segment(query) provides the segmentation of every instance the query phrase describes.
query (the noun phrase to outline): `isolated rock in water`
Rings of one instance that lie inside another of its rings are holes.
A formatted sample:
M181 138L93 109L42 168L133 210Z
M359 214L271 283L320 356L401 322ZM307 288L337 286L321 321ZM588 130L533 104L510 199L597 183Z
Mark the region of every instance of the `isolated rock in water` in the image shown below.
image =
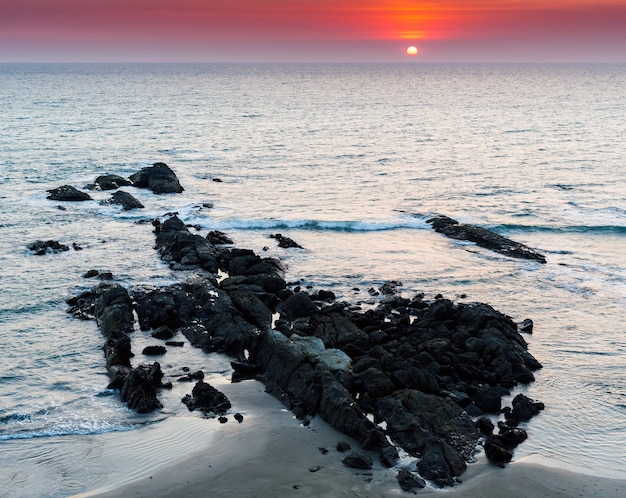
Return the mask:
M399 483L402 490L406 492L411 492L415 493L415 489L421 489L425 487L426 483L423 479L419 477L407 470L401 469L397 475L397 479Z
M303 248L292 239L288 237L286 237L279 233L275 234L270 234L269 237L277 240L279 247L284 248Z
M129 180L120 176L111 174L103 175L96 178L94 185L97 188L101 190L114 190L120 187L127 186L131 186L132 182Z
M227 397L222 393L209 384L201 380L196 383L193 389L191 395L186 395L181 401L188 407L189 411L199 409L206 413L213 413L220 415L225 413L231 408L231 404Z
M102 202L102 204L114 204L121 205L124 210L130 210L140 208L144 208L144 205L133 196L131 194L124 191L118 191L113 194L111 198L107 200Z
M33 251L35 255L43 255L47 253L57 253L66 251L70 250L68 246L60 243L57 241L52 240L44 241L38 240L28 245L29 250Z
M54 189L48 190L49 194L46 198L50 200L61 201L83 201L92 200L91 196L86 193L81 191L70 185L64 185Z
M157 162L152 166L144 168L138 172L129 177L135 187L140 188L147 188L151 190L156 194L169 193L181 193L185 190L181 185L175 173L165 163Z
M454 239L471 241L482 247L510 257L534 260L542 263L546 263L546 258L532 249L520 243L518 243L478 226L469 224L462 224L455 220L445 215L439 215L428 220L427 223L430 223L436 231Z

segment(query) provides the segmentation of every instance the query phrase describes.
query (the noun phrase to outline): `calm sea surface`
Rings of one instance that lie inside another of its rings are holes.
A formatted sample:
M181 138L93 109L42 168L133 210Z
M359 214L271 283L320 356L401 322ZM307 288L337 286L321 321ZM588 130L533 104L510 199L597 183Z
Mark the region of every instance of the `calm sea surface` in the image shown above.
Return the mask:
M81 277L88 269L109 270L124 287L167 284L182 278L157 259L150 224L137 224L176 210L186 222L227 232L238 246L280 257L288 266L288 280L334 291L343 301L372 303L368 290L390 280L401 281L403 296L443 294L457 302L485 301L518 321L531 317L536 324L529 351L545 365L524 393L547 404L546 410L526 425L530 439L517 449L516 458L533 453L604 476L626 477L626 137L626 65L7 65L0 65L0 405L0 495L37 496L29 486L29 468L50 474L47 496L62 496L88 489L89 461L61 464L46 450L51 440L137 428L188 412L177 390L163 396L164 410L144 417L128 411L107 387L101 337L94 322L82 322L66 314L65 299L96 284ZM127 176L159 160L171 166L186 189L183 194L156 196L147 191L126 188L147 207L129 212L99 204L111 192L93 192L94 202L63 204L46 200L46 190L66 183L82 188L104 172ZM425 220L438 213L485 227L533 247L547 256L547 265L511 259L435 234ZM228 362L186 347L161 361L167 377L184 365L218 376L227 373ZM37 239L79 244L84 250L35 257L26 246ZM278 232L294 238L305 250L281 250L267 235ZM149 333L135 332L133 351L151 343Z

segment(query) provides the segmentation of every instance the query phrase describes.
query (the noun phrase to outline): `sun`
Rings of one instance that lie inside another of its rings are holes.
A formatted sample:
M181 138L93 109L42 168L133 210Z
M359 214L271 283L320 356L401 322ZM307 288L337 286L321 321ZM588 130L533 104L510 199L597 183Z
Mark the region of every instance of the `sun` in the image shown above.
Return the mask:
M406 50L406 54L410 56L414 56L418 54L418 49L414 46L409 46Z

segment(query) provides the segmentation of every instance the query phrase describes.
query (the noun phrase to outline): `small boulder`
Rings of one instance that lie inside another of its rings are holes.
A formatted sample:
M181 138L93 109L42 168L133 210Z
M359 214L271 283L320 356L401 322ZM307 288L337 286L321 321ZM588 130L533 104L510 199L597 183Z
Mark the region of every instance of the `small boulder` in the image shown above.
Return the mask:
M163 346L158 345L154 345L152 346L148 346L143 349L142 354L149 356L156 356L165 354L167 351L165 347Z
M356 469L368 470L372 469L373 461L371 457L366 453L360 450L352 452L343 459L342 462L345 466Z
M407 470L401 469L397 475L397 479L402 490L406 492L411 492L415 494L415 490L425 488L426 483L423 479Z
M226 395L219 391L209 384L201 380L196 383L193 389L191 395L186 395L181 401L188 407L189 411L199 409L206 413L212 412L218 415L223 415L231 408L231 404Z
M117 175L111 174L103 175L97 177L94 183L95 187L101 190L114 190L120 187L127 186L131 186L132 182L127 179Z
M124 191L118 191L113 194L111 198L102 202L102 204L112 204L121 205L124 210L128 210L144 208L144 205L133 196L129 193Z
M54 189L48 190L49 194L46 198L50 200L61 201L76 201L74 202L92 200L91 196L84 192L80 191L74 187L70 185L64 185Z

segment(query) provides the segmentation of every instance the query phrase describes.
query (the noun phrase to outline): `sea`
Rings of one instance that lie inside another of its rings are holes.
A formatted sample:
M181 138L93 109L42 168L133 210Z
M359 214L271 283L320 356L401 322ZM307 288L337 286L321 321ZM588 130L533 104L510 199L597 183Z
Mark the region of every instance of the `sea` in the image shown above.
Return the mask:
M543 365L532 384L515 389L546 405L545 411L524 425L530 437L515 452L515 459L533 455L598 476L626 478L626 93L626 64L432 64L412 63L382 64L0 64L0 496L66 496L86 491L98 470L88 451L54 452L56 442L97 438L100 434L134 431L188 414L179 389L162 395L164 409L142 416L127 409L115 391L109 390L102 349L103 339L94 322L80 320L67 313L67 299L93 287L99 280L83 278L87 270L111 271L114 281L128 288L169 285L190 275L172 270L156 255L151 220L175 213L201 235L220 229L238 246L284 261L287 280L309 290L327 289L354 306L371 307L384 297L371 295L387 281L396 281L399 293L407 298L422 292L428 300L439 294L456 302L485 302L519 322L530 317L535 329L526 337L530 351ZM83 190L101 174L128 176L156 162L168 163L185 189L182 194L157 195L131 187L124 188L146 206L130 212L106 203L111 191L88 191L94 201L72 203L47 200L47 190L67 184ZM547 264L514 259L435 233L426 221L437 213L480 226L527 245L546 256ZM177 378L183 365L214 378L229 377L228 358L203 353L186 344L160 359L167 380ZM36 255L27 246L38 240L58 240L70 249L56 254ZM303 248L280 249L270 234L290 236ZM132 337L134 352L156 340L137 329Z

